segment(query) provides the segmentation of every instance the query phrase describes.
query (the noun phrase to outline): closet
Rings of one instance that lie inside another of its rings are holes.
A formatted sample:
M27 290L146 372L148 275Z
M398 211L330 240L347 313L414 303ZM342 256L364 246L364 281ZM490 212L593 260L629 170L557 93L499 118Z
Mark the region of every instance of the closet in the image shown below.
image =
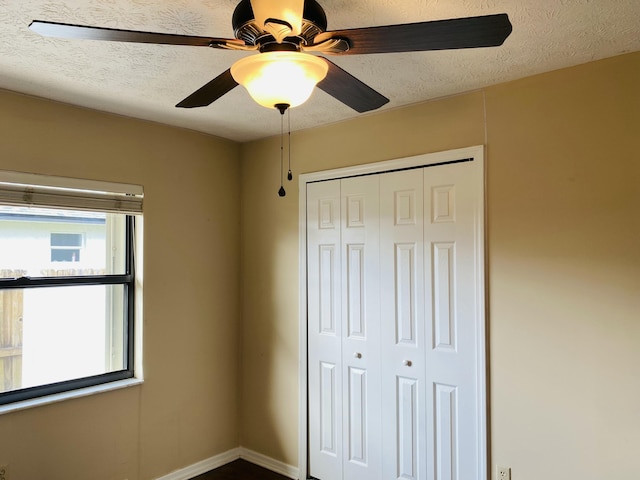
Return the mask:
M483 189L482 164L472 158L443 164L307 183L306 215L307 227L308 469L310 476L321 480L389 480L394 479L447 480L484 478L484 406L483 215Z

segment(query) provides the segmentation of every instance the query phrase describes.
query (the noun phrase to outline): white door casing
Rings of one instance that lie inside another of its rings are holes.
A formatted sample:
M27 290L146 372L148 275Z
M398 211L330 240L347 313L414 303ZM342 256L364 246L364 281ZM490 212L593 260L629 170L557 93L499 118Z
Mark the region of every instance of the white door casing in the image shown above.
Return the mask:
M309 312L307 332L306 314L301 317L301 358L308 356L309 374L301 367L300 473L306 475L309 448L313 476L323 480L340 478L446 480L486 477L485 350L484 342L483 147L473 147L451 152L444 152L366 166L302 176L301 187L308 187L308 198L301 194L301 283L304 287L300 312ZM474 161L354 178L350 176L463 160ZM334 177L342 180L311 182ZM326 460L318 461L319 448ZM306 295L307 277L310 295Z

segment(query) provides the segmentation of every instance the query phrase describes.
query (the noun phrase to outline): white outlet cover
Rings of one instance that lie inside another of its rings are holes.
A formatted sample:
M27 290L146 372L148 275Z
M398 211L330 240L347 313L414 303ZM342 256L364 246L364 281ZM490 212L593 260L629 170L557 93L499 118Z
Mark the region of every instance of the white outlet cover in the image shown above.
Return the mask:
M496 476L497 480L511 480L511 469L508 467L497 466L496 469Z

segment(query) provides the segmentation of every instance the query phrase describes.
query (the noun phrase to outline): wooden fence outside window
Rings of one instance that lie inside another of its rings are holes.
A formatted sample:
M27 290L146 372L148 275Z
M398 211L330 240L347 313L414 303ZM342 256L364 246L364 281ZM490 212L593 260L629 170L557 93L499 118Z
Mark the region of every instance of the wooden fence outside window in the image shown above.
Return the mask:
M8 290L0 290L0 393L21 388L22 384L22 359L23 337L23 303L24 293L22 289L12 289ZM19 278L27 273L24 271L18 271L0 270L0 278Z

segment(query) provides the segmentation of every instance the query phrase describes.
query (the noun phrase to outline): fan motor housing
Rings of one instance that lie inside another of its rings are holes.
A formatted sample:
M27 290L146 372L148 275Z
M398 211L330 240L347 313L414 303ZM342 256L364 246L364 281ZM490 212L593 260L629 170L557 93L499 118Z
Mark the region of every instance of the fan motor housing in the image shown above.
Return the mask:
M257 24L255 20L250 0L241 0L239 4L235 8L232 19L232 25L235 37L249 45L263 45L275 43L275 39L269 34L264 31L262 27ZM316 35L327 30L327 22L326 15L322 7L314 0L305 0L303 14L302 28L299 37L285 39L287 43L298 45L301 43L308 44L312 44Z

